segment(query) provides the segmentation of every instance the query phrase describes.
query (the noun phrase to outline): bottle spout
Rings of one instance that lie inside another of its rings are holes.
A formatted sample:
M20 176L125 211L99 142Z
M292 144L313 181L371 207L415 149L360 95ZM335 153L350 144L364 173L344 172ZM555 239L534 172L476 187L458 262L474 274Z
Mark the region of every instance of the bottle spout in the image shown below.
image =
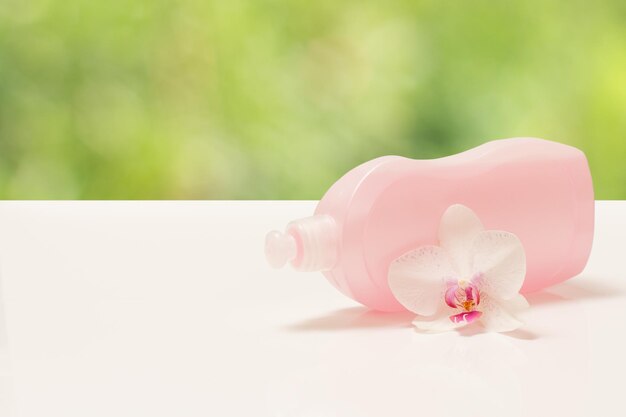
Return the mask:
M338 244L336 224L333 218L327 215L315 215L309 217L293 221L288 224L285 232L271 231L266 235L265 244L265 255L268 262L273 268L281 268L288 262L298 271L323 271L331 269L338 259Z
M265 255L268 262L273 268L281 268L288 262L296 258L297 250L297 246L294 238L291 234L279 232L275 230L268 233L265 240Z

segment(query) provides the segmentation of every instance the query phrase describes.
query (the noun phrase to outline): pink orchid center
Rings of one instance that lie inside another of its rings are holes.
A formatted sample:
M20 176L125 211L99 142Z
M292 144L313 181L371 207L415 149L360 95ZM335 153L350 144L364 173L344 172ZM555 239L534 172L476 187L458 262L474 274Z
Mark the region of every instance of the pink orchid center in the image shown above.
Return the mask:
M450 316L450 320L455 323L459 323L463 322L470 323L481 317L482 313L476 309L480 302L480 292L474 280L468 281L460 280L457 282L449 285L445 293L445 301L448 306L455 309L462 310L458 313Z

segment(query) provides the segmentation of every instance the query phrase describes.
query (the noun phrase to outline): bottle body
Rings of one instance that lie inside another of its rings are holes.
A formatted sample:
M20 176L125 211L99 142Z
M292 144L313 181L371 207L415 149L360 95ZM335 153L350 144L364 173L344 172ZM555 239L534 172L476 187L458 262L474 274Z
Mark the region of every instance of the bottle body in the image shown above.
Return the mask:
M487 229L505 230L516 234L524 245L527 261L527 274L521 292L531 292L565 280L581 272L587 262L593 238L594 198L591 177L585 156L580 150L563 144L532 138L516 138L494 141L462 153L434 160L416 160L394 156L378 158L353 169L331 187L317 206L315 216L332 220L332 227L327 227L333 246L332 266L327 263L322 272L330 282L346 295L371 308L383 311L400 311L404 309L394 297L387 284L388 268L392 261L406 252L422 245L437 244L437 230L442 213L452 204L463 204L475 211ZM299 260L295 258L292 263L297 269Z

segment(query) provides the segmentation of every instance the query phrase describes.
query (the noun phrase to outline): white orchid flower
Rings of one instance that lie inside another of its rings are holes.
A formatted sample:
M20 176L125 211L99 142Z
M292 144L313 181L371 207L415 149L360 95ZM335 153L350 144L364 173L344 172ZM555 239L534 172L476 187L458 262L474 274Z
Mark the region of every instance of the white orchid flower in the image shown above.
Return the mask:
M523 324L517 315L529 307L526 299L519 294L526 272L526 260L523 246L517 236L506 231L485 230L477 215L466 206L458 204L449 207L442 217L439 229L439 246L423 246L409 252L392 262L388 277L391 290L399 302L409 310L419 315L413 323L417 329L426 332L438 332L458 328L478 321L487 331L502 332L512 331Z

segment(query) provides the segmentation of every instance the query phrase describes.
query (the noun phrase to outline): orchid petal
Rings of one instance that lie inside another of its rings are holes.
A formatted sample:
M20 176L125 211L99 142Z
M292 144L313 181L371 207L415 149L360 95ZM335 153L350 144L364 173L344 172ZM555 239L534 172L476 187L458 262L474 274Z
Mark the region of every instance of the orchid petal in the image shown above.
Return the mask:
M448 255L445 250L437 246L423 246L415 250L409 252L392 262L389 269L388 280L389 286L396 299L409 310L421 315L428 316L435 314L444 300L445 282L456 274L452 266Z
M473 311L464 311L460 313L458 313L449 317L450 320L456 323L463 321L467 324L469 324L480 318L482 316L482 312L475 310L471 310Z
M457 292L459 288L458 284L453 284L455 285L448 286L445 292L444 298L447 305L452 308L457 308Z
M483 297L483 301L481 308L483 314L480 319L480 322L486 331L497 332L506 332L514 330L522 326L523 322L518 317L522 312L528 308L528 304L523 296L519 295L509 300L499 300L493 297L487 296Z
M456 322L452 320L445 310L441 309L435 316L429 317L419 317L412 321L417 331L425 333L437 333L449 331L463 327L469 323L469 322L462 320ZM447 309L448 312L454 310Z
M471 250L474 240L478 234L485 229L476 214L466 206L460 204L456 204L449 207L443 214L439 228L439 244L449 252L453 265L462 277L468 277L471 273Z
M471 251L473 258L473 270L479 275L476 279L481 291L493 297L506 300L512 298L519 292L524 280L526 272L526 259L523 245L516 235L502 231L483 231L476 237Z

